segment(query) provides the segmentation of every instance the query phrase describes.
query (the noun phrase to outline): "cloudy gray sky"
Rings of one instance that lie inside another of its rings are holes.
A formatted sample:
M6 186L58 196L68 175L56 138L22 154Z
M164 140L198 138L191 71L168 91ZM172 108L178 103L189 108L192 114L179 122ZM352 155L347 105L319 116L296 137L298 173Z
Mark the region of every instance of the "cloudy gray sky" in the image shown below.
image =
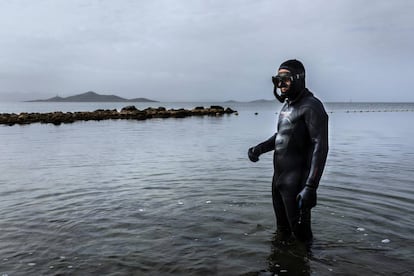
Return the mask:
M145 97L162 101L210 101L272 99L271 75L275 73L280 63L291 58L301 59L307 69L307 86L323 101L414 101L413 83L414 79L414 1L406 0L325 0L291 0L287 1L265 0L120 0L25 0L0 0L0 100L21 100L57 96L68 96L92 90L102 94L114 94L128 98Z

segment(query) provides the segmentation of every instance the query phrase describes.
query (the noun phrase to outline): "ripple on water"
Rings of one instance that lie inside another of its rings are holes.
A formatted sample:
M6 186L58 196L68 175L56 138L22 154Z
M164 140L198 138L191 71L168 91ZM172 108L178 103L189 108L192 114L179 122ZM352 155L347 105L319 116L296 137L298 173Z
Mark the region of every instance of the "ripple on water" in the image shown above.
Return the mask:
M414 134L410 128L401 129L389 124L392 134L383 133L382 124L370 124L378 118L368 115L331 114L331 150L319 190L318 205L313 212L313 227L315 238L312 256L301 255L295 247L277 247L272 242L275 226L271 197L272 154L262 155L260 162L252 163L246 159L246 148L272 133L262 126L274 124L275 116L273 110L267 118L263 111L260 118L241 113L239 117L174 120L146 122L125 121L91 122L62 126L32 125L25 127L1 128L0 163L1 172L0 233L0 273L12 275L105 274L120 274L237 275L262 271L290 274L299 269L322 275L336 273L346 275L408 272L413 257L411 231L414 227L413 207L412 188L413 171L411 138ZM409 123L413 120L405 114L396 121Z

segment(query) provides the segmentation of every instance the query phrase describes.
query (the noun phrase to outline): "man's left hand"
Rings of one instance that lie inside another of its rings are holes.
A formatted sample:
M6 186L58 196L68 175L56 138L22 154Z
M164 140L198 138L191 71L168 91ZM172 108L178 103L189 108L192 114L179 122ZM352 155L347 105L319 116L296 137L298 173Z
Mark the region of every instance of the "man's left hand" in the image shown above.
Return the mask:
M310 209L316 206L317 198L316 192L316 188L306 185L308 186L305 186L299 194L298 194L296 199L302 209Z

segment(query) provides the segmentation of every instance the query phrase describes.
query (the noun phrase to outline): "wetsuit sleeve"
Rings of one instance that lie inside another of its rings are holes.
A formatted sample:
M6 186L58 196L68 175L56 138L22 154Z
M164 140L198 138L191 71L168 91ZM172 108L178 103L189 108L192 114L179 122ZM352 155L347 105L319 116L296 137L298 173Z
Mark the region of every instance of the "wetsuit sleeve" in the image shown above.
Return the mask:
M317 188L324 169L328 152L328 116L325 111L321 103L320 102L320 106L312 107L306 107L304 111L305 121L310 135L311 141L313 145L313 150L310 157L311 159L311 165L309 174L307 178L306 185L315 188Z
M261 143L254 147L254 152L260 154L258 155L274 150L275 148L275 144L276 132L274 135L265 141Z

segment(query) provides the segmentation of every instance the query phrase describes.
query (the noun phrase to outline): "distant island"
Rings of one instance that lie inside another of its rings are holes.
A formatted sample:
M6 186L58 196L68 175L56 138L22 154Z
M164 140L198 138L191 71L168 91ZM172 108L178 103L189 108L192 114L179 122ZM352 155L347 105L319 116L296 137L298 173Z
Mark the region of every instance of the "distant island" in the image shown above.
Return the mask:
M152 100L145 98L141 98L127 99L114 95L101 95L92 91L89 91L84 93L72 96L66 97L60 97L58 96L47 99L30 100L25 102L157 102L159 101Z
M255 100L248 102L251 103L265 103L276 102L276 99L271 100L261 99L257 99L259 100Z
M259 100L245 101L229 100L228 100L223 103L269 103L274 102L277 100L275 99L270 100L262 99L257 99Z

